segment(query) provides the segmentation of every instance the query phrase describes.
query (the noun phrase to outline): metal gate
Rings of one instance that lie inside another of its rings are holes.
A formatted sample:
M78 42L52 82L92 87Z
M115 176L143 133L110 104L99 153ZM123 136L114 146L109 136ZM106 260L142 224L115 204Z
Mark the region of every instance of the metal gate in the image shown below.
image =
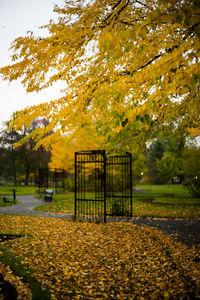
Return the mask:
M107 202L106 214L112 216L132 216L132 155L129 153L124 154L126 155L108 156L106 163L106 173L107 177L106 190L106 204Z
M99 222L106 222L106 216L132 216L132 157L130 153L120 156L112 156L106 157L106 152L103 150L96 150L92 151L81 151L75 152L75 218L82 218L86 220L91 220Z

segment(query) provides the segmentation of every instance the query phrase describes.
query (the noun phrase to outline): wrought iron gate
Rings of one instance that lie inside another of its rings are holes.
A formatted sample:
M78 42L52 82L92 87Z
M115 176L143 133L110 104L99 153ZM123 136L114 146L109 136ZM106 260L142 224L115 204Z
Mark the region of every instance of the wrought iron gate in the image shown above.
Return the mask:
M106 159L106 152L103 150L95 150L93 151L80 151L75 153L75 218L82 218L87 220L102 221L106 222L106 216L132 216L132 157L130 153L120 156L111 156Z
M106 212L107 215L116 216L132 216L132 157L130 153L126 153L125 155L121 155L113 156L108 157L106 163L107 182L106 187L106 201L107 205Z
M105 151L81 151L75 153L75 217L80 217L86 219L97 220L106 222L106 179L105 175L106 171L105 160Z

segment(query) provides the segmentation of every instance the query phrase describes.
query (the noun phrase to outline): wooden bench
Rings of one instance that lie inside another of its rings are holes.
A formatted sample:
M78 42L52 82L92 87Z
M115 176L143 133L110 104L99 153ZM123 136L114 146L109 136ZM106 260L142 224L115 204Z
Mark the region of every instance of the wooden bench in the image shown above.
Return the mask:
M44 192L40 193L40 197L41 197L45 198L43 199L47 201L52 201L54 191L49 189L45 189Z

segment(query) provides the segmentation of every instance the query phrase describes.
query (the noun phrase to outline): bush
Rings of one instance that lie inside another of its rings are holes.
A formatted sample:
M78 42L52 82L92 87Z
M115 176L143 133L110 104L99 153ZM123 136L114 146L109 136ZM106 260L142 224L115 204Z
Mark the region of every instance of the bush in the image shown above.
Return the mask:
M200 198L200 177L196 177L198 176L191 178L187 178L184 182L184 187L186 187L191 195L196 198Z
M129 213L127 209L126 208L127 206L125 202L125 199L121 198L122 199L114 199L114 200L111 204L111 214L114 216L123 216L128 214Z

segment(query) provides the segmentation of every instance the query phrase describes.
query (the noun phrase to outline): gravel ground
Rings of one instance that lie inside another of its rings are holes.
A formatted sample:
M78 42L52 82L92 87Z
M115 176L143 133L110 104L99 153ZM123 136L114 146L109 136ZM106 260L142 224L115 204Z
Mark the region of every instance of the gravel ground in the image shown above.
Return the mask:
M107 221L110 222L124 221L142 226L156 227L157 229L162 230L165 234L169 235L177 240L190 246L194 245L195 246L200 248L200 220L179 220L161 219L139 218L126 219L118 218L108 218ZM71 215L58 214L52 213L48 213L36 211L33 210L34 207L44 204L44 200L36 198L32 196L17 196L19 203L15 205L4 207L0 207L0 214L26 215L30 216L34 216L51 217L65 219L71 219L74 217Z

